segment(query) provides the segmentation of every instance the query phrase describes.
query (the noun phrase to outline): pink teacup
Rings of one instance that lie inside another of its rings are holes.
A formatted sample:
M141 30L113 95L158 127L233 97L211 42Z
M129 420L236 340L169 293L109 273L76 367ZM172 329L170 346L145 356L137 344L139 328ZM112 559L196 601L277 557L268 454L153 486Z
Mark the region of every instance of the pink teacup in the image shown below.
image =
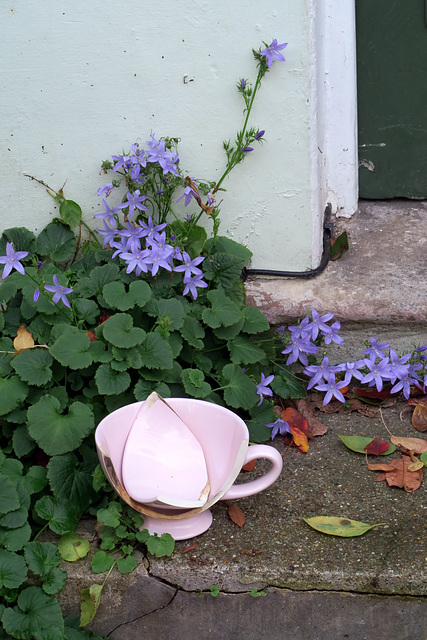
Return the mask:
M180 417L201 445L205 458L210 487L208 499L202 508L194 509L195 515L191 515L191 510L151 504L151 510L160 514L173 514L173 519L163 519L151 516L144 516L144 526L151 534L169 532L177 540L190 538L207 530L212 522L212 516L209 507L219 500L232 500L256 494L270 486L280 475L282 468L282 457L276 449L267 445L249 445L249 433L244 421L231 410L206 401L188 398L171 398L166 401ZM102 451L109 456L114 466L119 481L123 484L122 462L125 445L133 423L143 403L138 402L118 409L102 420L96 430L95 439L100 460L103 465ZM266 458L273 464L266 474L252 481L241 484L233 484L243 465L257 458ZM191 475L191 467L185 472Z

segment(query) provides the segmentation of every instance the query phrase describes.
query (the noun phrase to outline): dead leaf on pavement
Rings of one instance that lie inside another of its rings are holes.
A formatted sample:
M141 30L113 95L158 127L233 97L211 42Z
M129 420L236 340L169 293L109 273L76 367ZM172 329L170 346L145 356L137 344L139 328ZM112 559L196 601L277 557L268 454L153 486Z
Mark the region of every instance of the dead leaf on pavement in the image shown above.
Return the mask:
M186 553L193 550L197 548L198 544L197 542L187 547L182 550L182 553Z
M368 463L368 469L372 471L381 471L388 472L393 470L393 468L390 464L386 463Z
M294 444L298 447L305 453L309 450L309 446L307 437L301 430L296 427L289 425L293 438Z
M424 463L420 460L418 459L414 461L408 466L408 471L414 472L412 471L418 471L419 469L423 469L424 465Z
M307 420L309 427L312 436L319 436L323 435L328 431L328 427L316 418L307 400L303 399L296 399L295 402L298 412Z
M389 486L395 486L403 489L408 492L412 492L418 489L421 485L423 477L423 468L416 471L411 471L407 468L412 464L413 464L410 457L404 455L397 459L393 460L390 464L391 469L385 473L385 479Z
M298 411L292 407L288 407L282 411L282 419L288 423L290 428L297 428L301 432L308 438L312 437L311 431L307 419Z
M407 437L401 437L391 436L390 440L394 445L399 446L418 454L421 454L427 451L427 440L417 438Z
M389 449L389 443L382 439L377 437L375 437L368 445L363 448L368 454L377 455L377 456L383 453Z
M242 467L242 470L245 471L249 472L253 470L255 468L257 460L256 459L249 462Z
M231 520L237 525L241 528L244 526L245 522L245 517L243 511L234 503L228 507L228 514Z

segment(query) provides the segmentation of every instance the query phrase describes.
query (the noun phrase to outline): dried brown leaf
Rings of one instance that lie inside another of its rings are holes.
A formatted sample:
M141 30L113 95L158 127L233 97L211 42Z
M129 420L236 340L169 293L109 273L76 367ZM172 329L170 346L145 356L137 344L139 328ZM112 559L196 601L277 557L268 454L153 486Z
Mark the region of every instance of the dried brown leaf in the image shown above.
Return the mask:
M18 328L16 337L13 342L14 347L17 352L21 351L25 349L32 348L35 344L31 334L24 325L22 325Z
M412 424L415 429L420 432L427 432L427 406L423 403L419 402L415 407L412 417Z
M231 520L237 525L241 528L244 526L245 522L245 517L243 511L234 503L228 507L228 514Z
M407 437L401 437L391 436L390 441L395 445L414 452L414 453L421 454L427 451L427 440L417 438Z
M368 469L372 471L382 471L387 472L395 470L393 469L395 468L391 465L386 463L368 463Z
M197 548L198 544L197 542L187 547L182 550L182 553L186 553L193 550Z
M257 461L256 459L249 462L242 467L242 470L245 471L249 472L251 471L255 468Z
M422 469L415 471L409 471L408 468L412 463L410 456L403 456L393 461L389 464L395 468L395 471L389 472L386 475L386 480L389 486L396 486L403 489L408 492L412 492L418 489L422 483L423 475L423 471Z
M295 401L296 407L299 413L307 420L309 427L312 436L317 436L324 435L328 431L328 427L325 425L315 417L313 411L308 402L304 399L296 399Z

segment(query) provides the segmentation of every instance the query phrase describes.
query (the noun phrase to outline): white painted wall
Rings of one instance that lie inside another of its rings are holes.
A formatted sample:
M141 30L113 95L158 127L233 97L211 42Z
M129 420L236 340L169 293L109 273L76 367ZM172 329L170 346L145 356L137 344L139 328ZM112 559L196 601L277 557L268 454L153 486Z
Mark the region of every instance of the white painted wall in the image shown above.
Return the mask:
M251 50L277 37L280 42L287 41L286 63L275 63L265 78L253 112L252 124L266 130L267 143L257 148L224 184L221 232L246 244L254 253L252 268L301 271L318 266L322 244L322 220L326 194L316 152L323 122L317 123L318 67L314 27L319 18L315 0L294 0L288 2L243 0L168 0L147 1L77 0L18 0L0 5L2 32L0 43L1 112L0 139L2 166L0 228L24 225L38 231L56 214L54 204L41 187L23 176L27 173L40 178L58 190L66 180L65 195L81 204L88 222L100 206L96 190L106 179L98 173L101 161L128 148L135 141L145 142L152 128L158 135L180 136L181 166L194 176L218 180L226 163L221 141L232 137L241 125L242 102L234 84L242 76L255 80L256 72ZM184 75L195 80L184 83Z

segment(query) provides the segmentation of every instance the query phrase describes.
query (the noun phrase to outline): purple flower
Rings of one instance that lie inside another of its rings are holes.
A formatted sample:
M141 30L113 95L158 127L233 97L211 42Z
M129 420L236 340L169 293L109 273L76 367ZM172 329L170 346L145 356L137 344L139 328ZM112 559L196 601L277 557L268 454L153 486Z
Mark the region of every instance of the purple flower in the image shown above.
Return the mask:
M394 349L390 349L390 362L392 369L392 373L394 374L393 383L396 378L400 378L408 374L409 370L409 365L404 364L411 358L412 354L410 353L404 355L399 358L397 354Z
M304 373L310 377L312 377L307 387L309 389L321 382L322 378L327 381L330 373L338 371L338 367L336 366L329 365L329 359L326 355L322 361L320 365L310 365L305 368Z
M310 318L306 317L300 322L300 324L296 326L288 326L288 330L290 331L292 335L296 337L301 338L308 335L311 332L308 328L309 323L309 319Z
M339 321L335 321L329 328L329 332L321 332L324 336L326 346L327 345L331 344L332 341L339 345L343 345L343 340L338 334L339 329L340 331L341 326Z
M263 395L272 396L274 392L268 387L274 379L275 375L271 375L267 377L261 372L261 381L257 384L257 388L256 393L260 396L260 400L257 406L261 404L263 400Z
M203 272L187 278L185 276L183 281L185 285L184 291L183 292L183 296L190 292L194 300L196 300L198 295L197 288L205 288L209 286L203 279Z
M362 352L365 354L367 354L371 357L376 358L374 357L384 358L385 356L382 350L390 346L390 343L384 343L378 344L375 338L371 336L371 346Z
M113 168L112 170L114 171L118 171L123 168L128 169L132 164L132 159L128 156L112 156L112 158L115 162L116 163Z
M312 354L317 353L318 347L310 342L308 336L298 337L296 335L292 335L291 341L291 345L288 345L282 352L282 354L290 354L286 362L286 366L296 362L298 360L307 367L308 363L307 354Z
M259 132L255 135L255 139L257 140L261 139L264 135L265 134L265 130L260 130L262 131L257 131Z
M165 168L167 158L172 158L175 154L171 152L165 150L165 139L161 139L157 146L150 147L150 151L148 151L148 156L147 161L151 163L155 163L155 162L159 163L162 168Z
M102 202L104 209L104 211L94 215L94 218L99 218L107 220L108 223L114 225L116 224L114 214L128 205L124 204L118 205L117 207L111 208L108 204L104 198Z
M99 196L105 194L105 197L108 197L113 189L114 189L114 185L111 183L107 183L98 189L97 194Z
M396 384L395 383L391 390L391 393L396 393L402 391L406 399L408 399L410 395L410 389L411 385L415 383L418 386L420 386L418 382L412 378L408 374L402 376Z
M56 273L53 278L54 285L44 285L44 288L48 291L55 294L52 299L53 304L57 304L62 299L63 304L69 308L72 308L66 296L72 293L73 289L65 287L59 284L57 278Z
M260 52L260 56L267 56L267 66L269 69L274 59L280 61L286 61L282 54L278 52L282 50L287 46L287 43L279 44L277 43L277 39L274 39L272 43L265 49Z
M149 244L150 244L152 240L158 241L161 231L166 228L167 224L165 223L158 225L154 225L152 218L152 216L149 216L147 223L140 221L140 225L143 229L143 233L142 237L146 237Z
M244 78L243 77L240 81L240 88L243 89L245 88L246 84L246 82Z
M118 233L118 230L115 228L110 228L106 222L105 218L103 221L104 227L104 229L98 229L97 227L97 231L103 236L104 236L103 246L104 248L109 244L112 239L113 241L115 237Z
M163 175L169 173L175 176L178 174L179 155L177 154L174 156L172 153L171 156L166 157L160 160L159 163L163 170Z
M197 194L191 186L187 186L184 190L183 194L174 202L177 203L184 198L185 198L184 204L186 208L190 203L193 197L197 199L198 201L198 196Z
M34 292L33 298L34 302L37 302L39 298L40 292L39 288L36 288Z
M143 250L135 245L132 247L130 252L126 252L120 253L120 258L127 262L127 266L126 273L131 273L135 269L136 276L140 276L141 272L148 273L148 265L146 259L149 253L147 250Z
M307 326L307 330L311 329L310 330L311 334L311 339L314 340L318 337L319 331L324 335L331 332L331 327L325 323L333 318L334 314L330 313L325 314L320 317L316 310L312 309L312 321Z
M154 277L159 270L161 266L169 271L173 270L170 264L170 260L173 254L174 250L171 246L171 248L162 247L153 242L151 248L147 251L147 255L145 259L146 264L151 265L151 272Z
M271 436L272 441L279 432L281 436L287 433L291 433L289 425L287 422L279 418L273 423L271 423L265 424L265 426L272 429Z
M133 195L129 191L127 194L127 201L128 202L124 203L125 207L129 207L128 212L128 217L131 217L133 215L135 208L141 211L148 211L147 207L143 204L142 204L145 199L146 201L146 196L140 196L140 191L137 189Z
M244 148L241 148L241 151L244 153L248 153L254 150L254 148L249 146L248 146Z
M364 363L370 371L363 377L361 381L363 384L370 383L369 386L373 386L375 385L378 391L382 390L384 381L393 380L393 372L388 357L385 357L377 363L371 358L365 358Z
M13 248L13 243L7 241L6 246L6 256L0 256L0 264L5 264L2 275L2 279L5 279L10 273L14 269L23 275L25 275L25 271L23 266L19 261L23 259L28 255L28 251L19 251L15 252Z
M316 385L316 389L320 391L327 391L323 401L323 405L328 404L333 397L344 403L345 399L340 390L346 386L344 381L335 382L335 375L332 371L328 377L327 382Z
M355 362L348 362L341 364L337 366L337 371L345 372L344 381L347 387L353 377L362 381L363 375L358 369L365 366L364 360L359 360Z
M184 271L184 278L189 279L192 274L201 275L202 271L197 267L205 258L200 256L192 260L187 252L183 251L182 254L182 260L183 264L175 267L172 269L176 272L180 272Z

